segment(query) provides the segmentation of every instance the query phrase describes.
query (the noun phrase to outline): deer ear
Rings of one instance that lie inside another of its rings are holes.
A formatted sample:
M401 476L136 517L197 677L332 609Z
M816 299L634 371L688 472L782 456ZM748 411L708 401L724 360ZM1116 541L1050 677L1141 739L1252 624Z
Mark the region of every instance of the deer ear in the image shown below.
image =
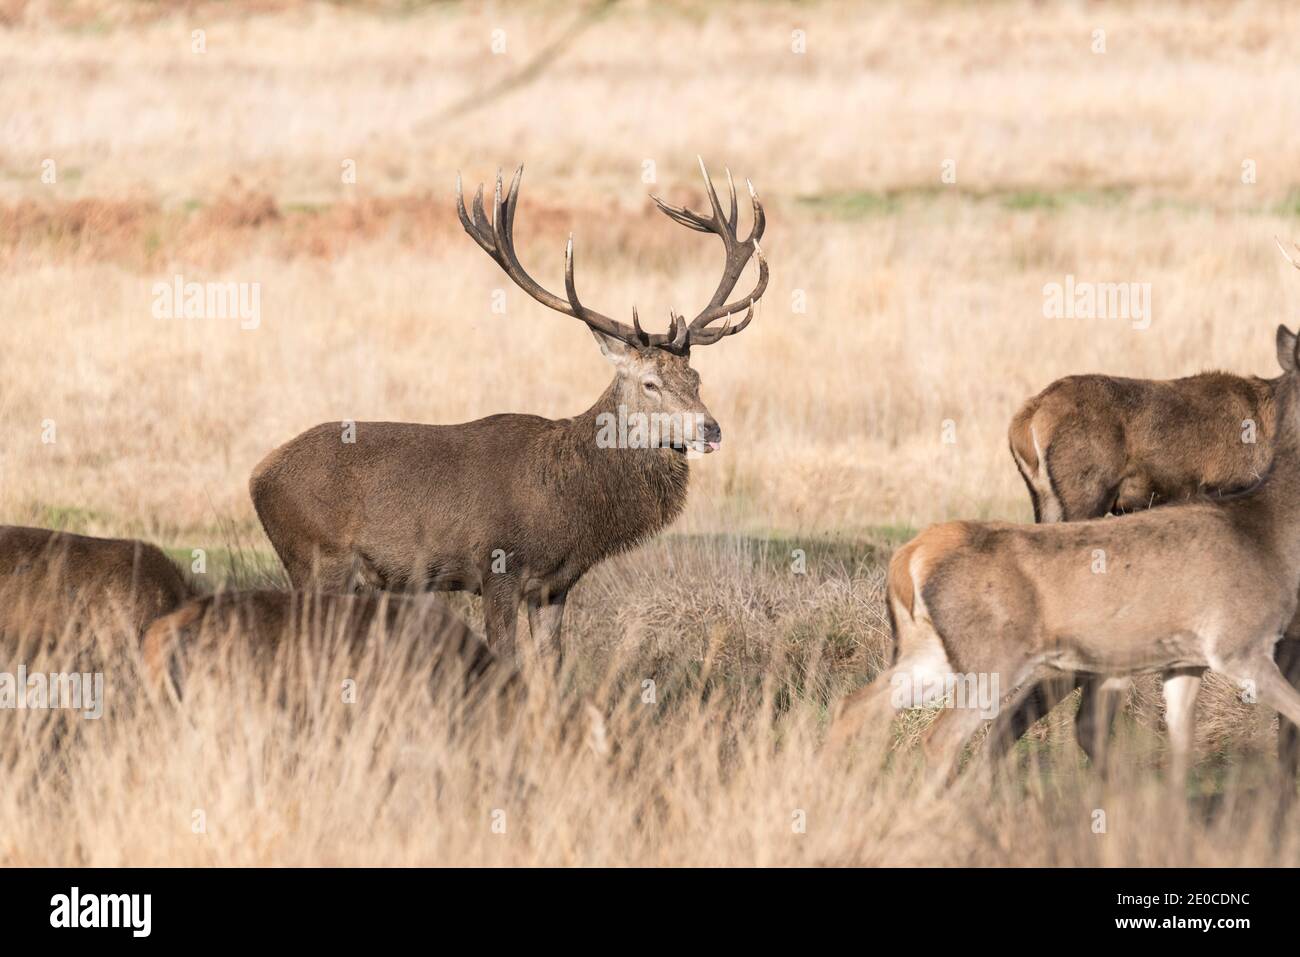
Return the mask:
M622 340L602 333L593 328L591 331L599 346L603 355L617 367L623 366L631 356L634 349Z
M1277 360L1285 372L1295 372L1297 368L1297 335L1291 332L1283 325L1279 325L1276 335Z

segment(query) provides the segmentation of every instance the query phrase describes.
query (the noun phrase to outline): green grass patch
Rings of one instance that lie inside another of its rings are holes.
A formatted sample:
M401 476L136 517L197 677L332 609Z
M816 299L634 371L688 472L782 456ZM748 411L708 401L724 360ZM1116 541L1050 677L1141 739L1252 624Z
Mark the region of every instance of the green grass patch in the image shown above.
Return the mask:
M104 522L108 516L94 510L78 506L44 505L33 508L31 522L36 527L40 527L78 534L86 534L93 523Z
M191 547L180 546L162 548L166 555L176 563L202 591L214 591L223 589L286 588L288 583L277 556L272 551L243 547L195 545ZM198 549L202 549L202 555L195 554Z
M991 202L1011 211L1044 210L1054 212L1077 206L1107 206L1122 203L1131 197L1133 189L1127 186L1109 186L1054 189L1019 187L989 190L970 190L955 186L936 185L908 187L883 191L859 190L838 191L798 196L797 200L800 204L815 211L838 218L854 220L897 215L909 206L930 203L949 197L958 201L982 203Z
M1274 205L1271 211L1278 216L1300 217L1300 186L1291 187L1284 199Z

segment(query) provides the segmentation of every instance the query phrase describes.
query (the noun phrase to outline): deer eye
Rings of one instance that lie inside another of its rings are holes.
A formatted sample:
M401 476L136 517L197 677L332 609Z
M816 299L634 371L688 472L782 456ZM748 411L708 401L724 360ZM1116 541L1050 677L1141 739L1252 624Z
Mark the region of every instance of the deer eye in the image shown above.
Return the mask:
M643 387L646 392L653 395L656 395L660 393L660 385L657 381L646 379L648 380L643 380Z

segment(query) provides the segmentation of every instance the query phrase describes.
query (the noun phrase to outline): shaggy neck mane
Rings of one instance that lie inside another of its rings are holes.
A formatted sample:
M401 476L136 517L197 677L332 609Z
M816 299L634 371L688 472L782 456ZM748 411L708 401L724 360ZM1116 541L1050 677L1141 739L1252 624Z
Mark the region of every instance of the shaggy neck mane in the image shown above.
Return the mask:
M584 523L593 557L626 549L671 523L684 508L690 471L684 453L667 448L600 448L596 441L606 414L618 422L619 380L616 376L592 407L575 417L561 422L557 453L561 463L556 475L573 493L567 496L571 502L582 502L588 520Z

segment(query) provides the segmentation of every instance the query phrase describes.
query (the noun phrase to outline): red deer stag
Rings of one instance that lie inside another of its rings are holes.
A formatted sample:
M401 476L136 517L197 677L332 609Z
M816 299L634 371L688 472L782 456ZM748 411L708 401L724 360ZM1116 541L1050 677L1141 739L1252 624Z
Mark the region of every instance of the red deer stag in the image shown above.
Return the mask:
M457 180L457 209L465 230L520 288L546 307L584 322L615 369L614 379L590 409L569 419L551 420L529 415L503 414L457 425L356 422L354 441L343 442L338 423L318 425L272 452L256 467L249 485L259 518L296 587L336 591L364 584L390 590L466 590L482 595L487 637L493 649L507 658L514 653L517 606L526 601L530 630L540 651L558 653L564 604L568 592L589 568L667 526L684 506L688 476L687 451L708 453L718 449L722 432L699 397L699 376L690 366L690 348L711 345L746 328L769 277L758 242L764 230L764 213L751 184L753 224L748 238L738 240L736 192L729 173L730 211L725 213L702 161L710 215L653 201L678 224L720 237L726 251L722 277L709 303L689 322L673 313L666 335L643 332L634 308L630 327L580 303L574 281L572 237L565 255L565 299L536 283L518 261L512 238L522 167L505 195L498 173L491 221L484 211L481 185L468 214ZM751 256L757 259L758 279L750 293L728 300Z
M899 705L896 682L923 689L946 688L956 675L974 674L997 680L1007 709L1018 705L1037 683L1060 674L1122 675L1162 671L1176 773L1183 769L1193 726L1192 713L1201 675L1208 668L1255 689L1261 702L1300 723L1300 695L1274 663L1275 646L1296 611L1300 585L1300 382L1295 347L1284 358L1284 372L1273 390L1274 433L1272 460L1252 492L1215 502L1189 501L1112 518L1029 525L982 522L954 522L931 527L896 552L888 568L887 599L896 644L893 665L843 703L830 736L832 748L849 738L864 721L891 713ZM955 768L962 748L987 714L968 707L944 710L934 723L927 744L943 776ZM1097 556L1105 557L1104 573L1098 573Z
M139 541L97 538L44 529L0 525L0 633L14 638L55 636L89 614L102 614L106 623L124 623L137 637L153 619L174 609L192 593L179 569L156 547Z

